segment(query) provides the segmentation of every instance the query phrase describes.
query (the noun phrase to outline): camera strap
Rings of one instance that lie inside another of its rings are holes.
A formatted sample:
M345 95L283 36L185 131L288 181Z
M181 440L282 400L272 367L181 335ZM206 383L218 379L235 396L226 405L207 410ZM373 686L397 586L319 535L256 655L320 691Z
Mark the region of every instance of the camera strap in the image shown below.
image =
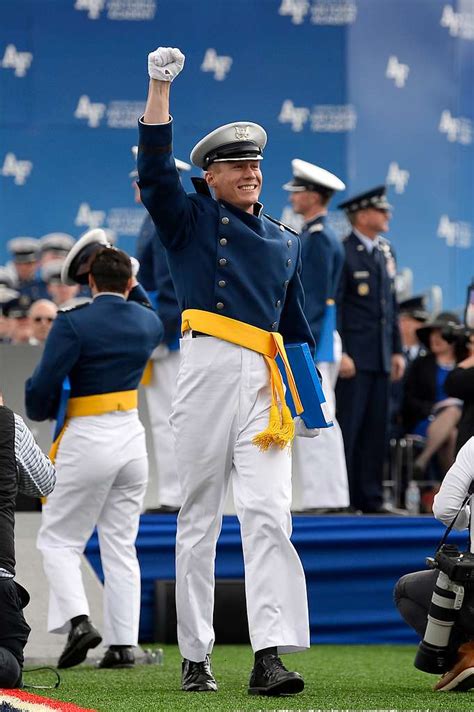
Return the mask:
M436 550L436 554L439 551L446 541L459 515L464 508L471 497L471 491L469 491L452 521L446 529L440 541ZM469 551L471 551L471 522L472 512L470 512L468 530L468 541Z

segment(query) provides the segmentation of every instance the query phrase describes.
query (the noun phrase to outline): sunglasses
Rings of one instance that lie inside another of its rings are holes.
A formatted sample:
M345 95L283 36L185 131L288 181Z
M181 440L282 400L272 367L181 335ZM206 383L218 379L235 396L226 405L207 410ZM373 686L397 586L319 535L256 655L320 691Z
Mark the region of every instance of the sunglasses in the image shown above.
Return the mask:
M39 323L43 321L50 323L51 323L55 320L54 319L53 317L46 317L36 316L38 317L34 317L33 320L35 323Z

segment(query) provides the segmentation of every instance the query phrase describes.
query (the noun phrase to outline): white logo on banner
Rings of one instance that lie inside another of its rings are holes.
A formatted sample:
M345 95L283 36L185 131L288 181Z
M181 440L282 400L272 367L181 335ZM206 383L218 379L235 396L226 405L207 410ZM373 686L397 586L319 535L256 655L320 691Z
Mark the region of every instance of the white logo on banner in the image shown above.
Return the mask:
M141 21L154 19L156 13L157 5L156 0L76 0L74 7L79 11L83 10L87 12L88 19L96 20L100 18L103 10L107 10L106 16L108 20L125 21Z
M290 16L292 19L292 23L298 25L303 23L304 19L308 13L310 5L309 0L282 0L278 13L283 16Z
M74 113L74 116L79 119L86 119L89 126L96 129L100 124L100 122L104 115L106 110L106 104L102 103L97 103L91 102L89 97L86 95L82 95L79 99L77 107Z
M29 52L19 52L13 44L7 45L0 67L14 69L15 76L20 77L24 77L31 65L33 58L33 54Z
M454 37L458 37L467 40L474 40L474 7L468 12L455 12L454 8L450 5L445 5L443 11L440 22L441 26L449 29L449 34Z
M386 184L394 186L395 191L398 195L404 193L406 187L410 176L410 173L406 170L402 170L399 166L397 162L391 162L389 166L387 175L386 180Z
M470 145L473 141L473 125L471 119L464 117L453 117L449 110L444 110L440 116L439 131L445 134L449 142L456 142L465 145Z
M469 248L472 243L472 231L470 223L461 221L451 221L448 215L443 214L440 219L437 231L437 236L446 241L446 246L453 247Z
M355 109L352 105L318 105L313 108L311 115L311 130L315 132L347 132L355 129L357 121L357 115Z
M24 185L33 168L33 163L30 161L17 159L14 153L6 153L3 165L1 171L1 175L8 177L13 177L15 185Z
M354 23L357 15L357 7L354 0L315 0L311 12L311 20L312 24L321 25L344 25Z
M295 107L291 100L284 100L278 119L279 122L291 124L292 130L296 132L301 132L308 119L310 112L309 108L303 107Z
M204 72L214 72L214 80L223 81L230 70L233 60L230 56L221 56L217 55L216 50L212 48L207 49L200 69Z
M410 69L408 65L400 63L395 55L390 56L387 64L385 76L390 79L393 79L396 87L403 88L405 85Z
M103 226L106 218L106 212L98 210L91 210L89 203L81 203L78 210L75 220L75 225L80 226L84 226L90 229L98 228Z

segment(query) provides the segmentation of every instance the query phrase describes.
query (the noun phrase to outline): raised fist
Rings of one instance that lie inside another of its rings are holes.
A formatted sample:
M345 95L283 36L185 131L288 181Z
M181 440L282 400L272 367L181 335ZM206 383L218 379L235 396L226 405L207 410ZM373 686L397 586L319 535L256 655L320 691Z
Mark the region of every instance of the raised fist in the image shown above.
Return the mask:
M180 73L183 68L185 60L184 54L178 48L160 47L153 52L149 53L148 58L148 72L150 77L157 80L171 82Z

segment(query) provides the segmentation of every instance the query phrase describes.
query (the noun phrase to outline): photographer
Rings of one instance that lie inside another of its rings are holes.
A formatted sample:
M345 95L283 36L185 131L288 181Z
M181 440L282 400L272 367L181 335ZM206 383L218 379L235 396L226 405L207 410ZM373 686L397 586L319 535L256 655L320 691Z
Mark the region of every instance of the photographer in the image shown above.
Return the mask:
M29 602L28 592L14 580L15 572L14 523L15 500L18 491L31 496L41 497L49 494L53 489L55 482L55 470L48 458L44 455L35 442L31 433L21 418L3 405L3 399L0 393L0 688L13 688L22 686L23 650L26 644L30 629L23 616L23 609Z
M445 390L448 396L462 399L464 402L461 418L458 425L458 434L456 444L457 453L463 445L474 435L474 334L469 337L469 343L470 355L458 364L456 368L447 376L445 383Z
M415 666L426 671L444 673L442 677L433 689L440 691L463 691L474 687L474 590L471 583L465 587L463 600L459 596L459 587L452 583L448 577L440 573L441 566L434 569L407 574L398 580L394 592L395 603L404 620L424 639L415 662ZM435 498L433 508L434 516L448 526L455 520L453 527L458 530L470 528L471 553L473 548L474 521L470 526L470 514L472 502L470 490L474 477L474 436L461 449L453 466L449 469ZM457 612L458 602L462 600L461 609Z

